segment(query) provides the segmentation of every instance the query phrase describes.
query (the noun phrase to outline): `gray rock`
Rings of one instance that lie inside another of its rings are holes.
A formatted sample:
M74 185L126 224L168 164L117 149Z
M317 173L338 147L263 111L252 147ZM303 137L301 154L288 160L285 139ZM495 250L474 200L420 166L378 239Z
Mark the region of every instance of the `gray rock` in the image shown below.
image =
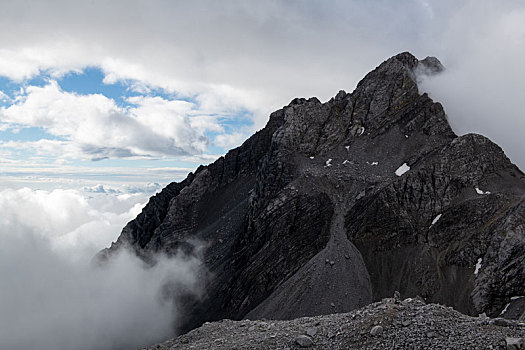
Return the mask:
M305 334L313 338L317 333L318 332L318 328L316 327L310 327L306 329Z
M298 335L294 340L299 346L303 348L310 347L313 345L313 341L309 336L305 335Z
M433 331L430 331L426 333L427 338L433 338L437 337L437 333Z
M320 349L342 349L359 350L364 348L373 349L503 349L512 344L517 345L512 349L519 349L523 336L523 328L517 327L500 328L462 314L450 308L435 304L426 304L418 299L407 299L398 304L393 304L390 297L348 313L301 318L284 321L269 320L265 321L232 321L214 322L161 344L153 345L147 349L173 350L190 348L208 350L253 349L276 349L297 348L301 345L295 341L295 335L303 333L310 328L317 329L315 341L307 335L303 334L307 347L312 339L310 347ZM370 336L370 326L379 320L390 323L391 331L383 331L380 335ZM402 327L396 324L395 320L403 320L412 317L417 318L417 327ZM256 326L253 331L245 331L252 326Z
M525 348L525 338L514 338L508 337L504 340L506 340L506 346L507 350L524 350Z
M394 293L394 299L395 301L399 301L401 300L401 296L399 291L396 290Z
M379 325L372 327L372 329L370 331L370 335L374 336L378 335L383 332L383 327Z
M511 321L507 320L503 318L497 318L493 320L493 324L499 326L508 327L514 325L515 323Z

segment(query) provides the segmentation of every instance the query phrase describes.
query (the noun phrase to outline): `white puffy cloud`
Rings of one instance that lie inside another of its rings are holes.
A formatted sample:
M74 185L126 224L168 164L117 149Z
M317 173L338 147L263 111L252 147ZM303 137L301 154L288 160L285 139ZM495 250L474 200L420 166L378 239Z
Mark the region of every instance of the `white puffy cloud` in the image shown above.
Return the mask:
M23 95L19 96L16 103L0 109L0 116L3 122L18 127L41 127L51 134L63 140L42 140L30 142L9 142L3 145L8 148L33 148L39 154L64 155L74 158L86 158L99 159L109 157L116 157L176 155L184 155L204 152L209 141L205 134L206 131L222 131L221 127L214 118L206 115L193 115L200 112L193 103L177 100L169 100L159 97L131 97L127 100L135 106L127 108L119 107L114 101L101 94L82 95L62 91L55 81L51 81L43 87L29 86Z
M0 235L2 242L0 249L0 311L0 349L42 349L46 350L136 348L168 338L174 334L179 316L177 298L166 297L166 284L172 292L182 288L187 292L197 295L202 292L202 267L198 256L177 255L171 258L159 256L157 265L149 269L136 257L124 251L103 267L90 264L95 253L115 239L125 223L136 216L147 197L143 194L97 195L87 196L78 191L68 190L38 191L26 189L0 191Z
M80 243L84 244L84 248L89 248L89 253L93 254L116 239L122 227L139 213L143 205L147 200L149 193L110 195L87 196L76 190L68 189L57 189L50 191L23 188L18 190L8 189L0 191L0 210L3 214L0 218L0 232L11 235L22 235L28 232L38 233L42 237L52 238L52 244L60 241L63 247L65 242Z
M2 91L0 91L0 102L6 101L10 101L10 97L7 95Z

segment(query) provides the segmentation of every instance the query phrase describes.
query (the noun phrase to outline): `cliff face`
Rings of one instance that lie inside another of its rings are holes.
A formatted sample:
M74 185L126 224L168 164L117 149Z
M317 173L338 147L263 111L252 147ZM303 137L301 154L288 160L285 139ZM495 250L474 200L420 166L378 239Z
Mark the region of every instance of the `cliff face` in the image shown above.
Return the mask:
M184 305L188 320L181 331L193 328L208 320L252 318L289 318L349 311L393 294L396 289L405 297L421 295L428 301L448 304L465 313L498 315L513 296L525 295L525 176L504 154L498 146L482 136L471 134L459 137L451 130L442 106L418 91L417 74L435 74L443 69L437 58L419 61L409 53L402 53L387 60L365 77L351 94L341 91L327 103L321 103L315 98L294 100L287 106L271 114L268 124L243 144L209 166L202 166L180 183L172 183L151 199L139 216L124 228L120 237L104 254L128 246L145 258L156 252L173 253L180 249L191 252L195 240L205 244L203 259L209 273L205 296L199 301L187 296Z

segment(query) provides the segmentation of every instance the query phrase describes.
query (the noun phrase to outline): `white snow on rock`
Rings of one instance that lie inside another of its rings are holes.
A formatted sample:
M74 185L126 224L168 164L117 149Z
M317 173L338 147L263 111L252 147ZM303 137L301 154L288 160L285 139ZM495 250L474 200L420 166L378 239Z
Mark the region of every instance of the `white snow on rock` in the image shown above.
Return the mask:
M486 195L492 193L489 191L484 191L480 189L477 187L475 187L476 193L480 195Z
M314 159L314 156L310 156L310 159Z
M507 310L510 305L510 304L509 302L501 312L499 315L500 316L504 314Z
M395 173L397 176L401 176L405 173L410 170L410 166L409 166L405 163L402 164L395 172Z
M371 165L378 165L378 162L372 162Z
M505 307L501 312L499 315L500 316L505 314L507 310L511 303L508 303ZM524 296L514 296L509 299L512 301L517 300L521 298L524 298Z
M409 138L409 136L407 135L405 135L405 138Z
M342 164L344 165L350 163L350 161L346 160L344 160Z
M326 165L324 166L329 167L333 164L331 164L332 160L331 158L326 161Z
M441 218L442 214L441 213L437 215L432 221L430 227L431 227Z
M364 126L363 128L362 126L361 129L360 136L364 134L365 130Z
M482 258L479 258L475 266L475 269L474 274L477 275L482 266Z
M351 146L345 146L346 150L349 151L350 147Z

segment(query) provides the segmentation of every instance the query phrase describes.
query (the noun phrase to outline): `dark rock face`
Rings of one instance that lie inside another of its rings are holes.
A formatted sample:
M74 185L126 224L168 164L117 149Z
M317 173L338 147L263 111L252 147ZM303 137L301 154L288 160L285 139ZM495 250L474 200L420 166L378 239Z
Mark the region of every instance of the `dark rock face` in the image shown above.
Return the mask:
M525 295L525 176L504 154L499 147L480 135L456 136L449 126L443 107L418 91L417 74L438 74L443 68L436 58L420 60L408 53L402 53L384 62L362 80L351 95L341 91L327 103L321 103L315 98L297 99L271 115L267 126L238 147L208 166L200 167L180 183L172 183L151 199L140 215L126 226L118 240L103 255L127 245L146 259L156 252L173 253L179 249L191 252L195 240L205 243L204 261L209 274L204 298L199 300L188 297L185 306L188 316L182 332L209 320L253 318L285 319L349 311L400 291L402 297L421 295L429 301L450 305L465 313L498 315L514 296Z

